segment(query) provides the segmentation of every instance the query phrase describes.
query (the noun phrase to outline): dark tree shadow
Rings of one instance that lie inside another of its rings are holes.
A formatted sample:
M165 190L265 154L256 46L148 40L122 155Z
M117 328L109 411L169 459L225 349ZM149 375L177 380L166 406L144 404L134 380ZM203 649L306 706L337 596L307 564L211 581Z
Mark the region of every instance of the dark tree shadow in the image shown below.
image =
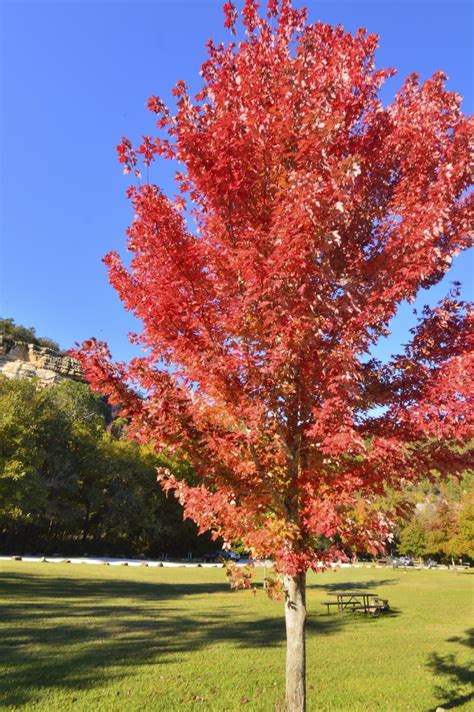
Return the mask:
M358 591L362 592L375 589L375 588L379 587L392 585L399 582L399 578L391 578L389 579L374 579L366 581L362 583L352 582L336 581L332 583L324 584L308 584L307 588L323 590L328 592L345 591L349 592L354 591Z
M0 658L5 671L0 684L0 706L20 706L26 704L43 689L63 688L72 692L80 689L103 686L128 674L131 666L166 665L221 641L230 642L233 647L242 649L280 646L285 638L284 620L278 607L273 608L274 615L247 620L241 616L242 611L226 583L200 583L178 584L141 581L99 580L11 574L0 580L1 600L6 602L0 609L0 619L3 628L0 640ZM345 623L341 617L323 620L320 616L308 616L307 634L329 635L340 629ZM205 596L207 601L192 610L192 598Z
M470 663L460 664L454 653L443 655L433 653L428 657L427 666L435 675L441 679L443 684L435 685L435 694L440 700L442 708L447 710L468 705L474 698L474 666ZM449 638L447 642L453 642L468 646L472 650L474 642L474 627L466 632L466 638L457 637Z
M466 637L455 636L448 639L447 638L447 642L452 642L461 644L468 647L471 651L474 647L474 628L466 630Z

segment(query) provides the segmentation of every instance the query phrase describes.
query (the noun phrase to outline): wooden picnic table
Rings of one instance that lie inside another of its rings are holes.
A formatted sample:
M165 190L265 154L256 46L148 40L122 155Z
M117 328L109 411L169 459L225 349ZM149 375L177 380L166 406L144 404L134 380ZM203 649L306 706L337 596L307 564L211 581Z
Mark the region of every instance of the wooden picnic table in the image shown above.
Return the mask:
M340 614L346 610L355 611L362 611L369 614L376 614L383 610L388 609L388 600L380 598L377 594L364 591L342 591L338 592L330 592L329 595L336 597L336 602L325 602L329 614L330 606L336 606Z

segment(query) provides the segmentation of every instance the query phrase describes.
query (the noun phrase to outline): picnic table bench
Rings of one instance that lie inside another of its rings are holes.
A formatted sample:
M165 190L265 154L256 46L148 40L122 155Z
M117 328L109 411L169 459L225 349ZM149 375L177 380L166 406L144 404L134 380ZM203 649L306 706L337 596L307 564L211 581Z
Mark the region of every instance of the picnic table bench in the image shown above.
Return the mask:
M363 612L367 614L376 615L389 608L389 604L388 599L381 598L376 594L371 594L365 591L353 592L342 591L340 592L332 592L328 594L336 597L336 601L326 601L322 603L326 606L329 615L331 606L336 606L338 613L342 613L348 610L352 612Z

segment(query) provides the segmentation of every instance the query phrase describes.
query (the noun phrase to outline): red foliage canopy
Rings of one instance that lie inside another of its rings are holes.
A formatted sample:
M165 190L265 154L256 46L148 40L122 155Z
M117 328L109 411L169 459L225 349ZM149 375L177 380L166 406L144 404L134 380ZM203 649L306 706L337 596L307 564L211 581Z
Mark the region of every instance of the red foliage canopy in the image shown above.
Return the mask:
M179 161L183 168L175 176L182 195L171 200L152 183L129 189L135 216L128 233L128 248L134 255L127 269L115 252L105 258L111 281L125 305L143 322L143 334L131 337L146 349L146 355L127 364L112 363L106 345L90 339L78 353L92 385L122 407L137 437L192 461L199 483L192 486L164 472L159 475L163 488L173 490L190 518L228 540L241 539L257 555L273 555L281 572L294 573L317 568L355 548L380 549L391 528L390 517L373 504L387 485L397 488L432 472L458 472L467 466L466 444L472 435L472 333L468 310L455 288L437 308L425 310L404 352L385 366L368 356L372 345L383 335L402 300L412 300L419 289L436 283L447 272L453 257L469 245L473 211L468 150L474 123L461 114L459 95L445 90L441 71L420 86L417 75L409 76L392 104L384 108L378 96L381 85L394 71L373 69L377 37L360 30L355 36L321 23L307 24L305 12L293 9L289 0L268 2L267 19L258 14L256 1L247 0L242 15L246 39L226 46L208 43L209 58L202 67L203 90L192 100L183 81L176 84L177 111L174 116L156 96L149 99L149 109L157 114L158 137L145 136L136 150L126 138L117 149L126 172L139 173L139 161L147 167L158 156ZM226 2L226 25L235 33L238 11Z

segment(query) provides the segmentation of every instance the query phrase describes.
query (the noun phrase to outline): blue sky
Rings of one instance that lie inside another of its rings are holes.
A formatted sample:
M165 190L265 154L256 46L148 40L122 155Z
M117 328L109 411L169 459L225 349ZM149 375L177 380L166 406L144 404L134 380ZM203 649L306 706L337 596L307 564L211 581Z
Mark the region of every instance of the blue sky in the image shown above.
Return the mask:
M37 329L37 333L55 339L64 348L93 335L108 341L115 357L127 360L133 352L125 335L137 326L125 311L109 284L100 258L112 248L123 252L124 232L131 218L130 207L124 195L127 183L117 162L115 147L124 133L132 139L153 131L153 119L144 106L149 95L158 95L171 103L170 87L181 77L196 91L207 39L228 39L222 23L221 0L102 0L54 0L42 1L2 0L1 5L2 92L0 314ZM319 19L354 30L361 26L380 35L377 66L394 66L400 73L385 86L383 99L388 102L408 72L417 71L424 78L441 68L449 75L448 87L464 96L464 113L473 113L472 57L473 4L468 0L306 0L311 20ZM473 255L462 254L442 283L420 297L415 305L402 307L391 334L377 350L383 358L404 342L413 323L412 307L436 301L446 290L448 282L457 279L464 283L463 294L472 298ZM154 168L154 181L173 194L169 171Z

